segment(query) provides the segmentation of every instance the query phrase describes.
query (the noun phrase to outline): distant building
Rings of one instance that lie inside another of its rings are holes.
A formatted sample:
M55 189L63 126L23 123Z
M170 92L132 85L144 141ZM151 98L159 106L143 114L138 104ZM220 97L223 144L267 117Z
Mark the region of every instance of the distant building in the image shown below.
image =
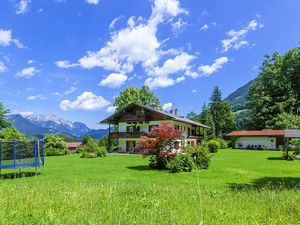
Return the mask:
M188 144L192 146L195 146L200 143L204 138L204 129L209 128L209 127L178 115L178 110L172 110L169 112L165 112L153 107L146 106L134 103L132 103L121 110L115 113L101 122L103 124L109 124L109 143L113 139L118 140L118 148L119 152L134 152L137 141L141 140L141 136L146 136L149 131L154 127L158 126L163 122L170 124L183 131L183 139L178 143L180 146ZM111 125L115 126L115 130L111 133Z
M248 131L234 131L226 135L226 137L231 137L233 140L233 147L235 148L246 149L277 149L292 138L300 138L300 130L250 130Z
M68 149L69 150L74 151L83 146L83 143L81 142L66 142Z

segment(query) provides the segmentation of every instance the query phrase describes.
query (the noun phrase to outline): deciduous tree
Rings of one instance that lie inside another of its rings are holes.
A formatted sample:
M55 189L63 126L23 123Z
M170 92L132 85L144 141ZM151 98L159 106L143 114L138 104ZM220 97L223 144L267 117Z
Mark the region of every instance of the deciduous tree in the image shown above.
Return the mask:
M128 87L121 92L115 99L115 101L114 105L116 108L116 110L119 110L123 108L132 103L136 103L145 105L149 106L152 104L157 105L155 106L160 107L160 103L158 98L155 96L154 92L151 91L148 86L143 86L139 89L135 87Z
M137 151L143 155L146 156L154 156L156 161L156 167L160 168L165 166L166 165L160 166L162 165L158 162L164 161L166 160L162 160L162 158L166 158L170 156L172 157L174 155L171 151L175 146L175 142L181 139L183 135L182 131L167 123L162 123L160 126L152 128L152 130L142 137L142 140L137 143Z

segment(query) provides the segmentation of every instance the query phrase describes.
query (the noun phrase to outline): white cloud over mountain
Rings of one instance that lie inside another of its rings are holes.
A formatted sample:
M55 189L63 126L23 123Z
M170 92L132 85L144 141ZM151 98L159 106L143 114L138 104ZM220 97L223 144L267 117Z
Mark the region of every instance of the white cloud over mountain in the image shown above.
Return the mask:
M87 111L98 110L107 106L110 105L110 102L106 100L101 96L98 96L92 92L84 92L73 101L67 100L65 100L61 101L60 105L59 105L61 109L65 111L72 110L83 110Z

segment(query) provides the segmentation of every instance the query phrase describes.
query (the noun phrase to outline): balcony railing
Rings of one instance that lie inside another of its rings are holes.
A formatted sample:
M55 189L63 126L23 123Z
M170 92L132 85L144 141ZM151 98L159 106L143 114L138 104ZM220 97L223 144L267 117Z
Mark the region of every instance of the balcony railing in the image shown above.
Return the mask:
M126 138L140 138L141 136L145 136L148 134L144 132L112 132L111 134L110 132L110 137L111 139Z
M204 139L204 135L191 135L186 138L191 139L200 139L198 140L203 139Z
M112 132L110 133L110 137L111 139L126 138L140 138L142 136L147 136L149 135L145 132ZM191 139L197 139L199 140L204 139L204 136L202 135L191 135L186 138Z

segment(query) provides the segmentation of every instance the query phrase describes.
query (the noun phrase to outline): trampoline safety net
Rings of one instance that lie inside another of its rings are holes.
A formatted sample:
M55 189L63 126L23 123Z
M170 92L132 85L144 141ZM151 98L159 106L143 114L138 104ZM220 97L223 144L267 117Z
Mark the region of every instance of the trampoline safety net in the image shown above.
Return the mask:
M44 140L20 141L0 141L0 169L7 169L11 168L12 169L29 167L33 167L44 166Z

